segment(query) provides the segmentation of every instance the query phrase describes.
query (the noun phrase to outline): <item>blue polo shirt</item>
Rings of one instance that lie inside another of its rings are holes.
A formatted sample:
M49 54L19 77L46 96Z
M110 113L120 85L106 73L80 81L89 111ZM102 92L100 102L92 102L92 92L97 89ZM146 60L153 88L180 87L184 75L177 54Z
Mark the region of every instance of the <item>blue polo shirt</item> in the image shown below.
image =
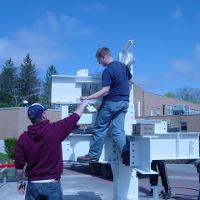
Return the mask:
M103 100L118 101L129 101L129 92L130 94L129 87L129 81L132 77L132 76L128 68L125 64L122 63L117 61L114 61L107 65L102 74L102 87L109 86L110 86L110 89L108 95L104 96Z

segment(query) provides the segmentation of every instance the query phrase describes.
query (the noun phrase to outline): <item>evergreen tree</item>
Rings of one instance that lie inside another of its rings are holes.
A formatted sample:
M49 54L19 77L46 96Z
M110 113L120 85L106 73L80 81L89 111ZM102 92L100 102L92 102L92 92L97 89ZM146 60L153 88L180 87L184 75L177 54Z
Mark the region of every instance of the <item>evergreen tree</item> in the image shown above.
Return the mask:
M36 68L34 64L32 64L32 59L31 59L29 54L27 54L22 64L21 65L19 74L20 96L22 100L27 100L29 105L30 104L37 102L39 100L40 82L40 81L37 76L37 72Z
M47 69L46 73L43 83L43 91L42 100L43 104L47 106L47 107L51 107L51 93L52 77L50 76L58 74L56 68L55 69L54 65L52 65Z
M10 57L8 60L6 60L1 73L0 76L0 99L1 107L5 107L15 106L17 105L18 89L18 82L17 69L18 68L14 67L14 64Z

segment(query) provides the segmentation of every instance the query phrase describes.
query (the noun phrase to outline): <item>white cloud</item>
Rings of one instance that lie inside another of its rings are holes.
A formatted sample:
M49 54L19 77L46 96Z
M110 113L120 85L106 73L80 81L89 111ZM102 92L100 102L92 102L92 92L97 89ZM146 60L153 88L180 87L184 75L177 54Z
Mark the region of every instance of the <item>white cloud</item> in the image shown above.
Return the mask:
M42 20L38 20L36 24L34 26L34 30L37 30L35 31L47 34L53 34L57 36L59 33L59 37L74 37L72 38L86 36L90 35L92 32L91 28L90 28L84 24L82 22L80 19L66 15L60 15L50 12L48 12L46 16Z
M173 61L172 64L172 73L174 73L174 77L180 77L180 76L186 79L187 80L196 81L200 81L200 75L199 77L200 71L200 46L199 44L195 46L193 52L193 58L192 60L178 59Z
M172 15L173 18L176 19L182 19L183 17L182 11L180 7L179 8L178 6Z
M93 30L91 30L83 25L79 19L63 15L64 16L61 16L60 20L60 24L63 28L63 29L65 36L77 37L82 36L89 36L92 31Z
M56 17L55 14L54 14L50 12L48 12L47 15L46 19L47 20L43 21L43 26L44 24L44 23L47 23L47 26L49 26L50 30L55 33L57 33L59 31L59 27L60 25L59 21ZM45 21L48 21L46 22Z
M186 62L188 61L182 60L175 60L172 62L172 66L173 70L179 74L186 75L189 73L190 69L191 63Z
M41 35L35 32L26 30L22 30L18 32L17 32L15 37L16 38L12 39L1 38L0 43L0 59L1 63L6 62L4 61L10 57L11 57L13 61L17 64L20 64L27 53L30 53L31 57L35 60L32 61L39 67L42 68L46 68L46 67L62 57L63 57L63 53L62 52L57 49L59 49L55 41L48 37L44 36Z
M56 61L66 58L68 53L67 41L74 38L87 36L90 35L90 31L87 27L82 24L80 20L75 18L64 15L57 15L49 12L45 17L37 21L29 28L18 30L15 34L13 38L8 38L4 37L0 38L0 62L1 66L9 56L17 65L22 63L23 59L28 52L33 59L33 63L38 67L42 69L47 68L51 64L55 64ZM63 46L63 41L67 42Z

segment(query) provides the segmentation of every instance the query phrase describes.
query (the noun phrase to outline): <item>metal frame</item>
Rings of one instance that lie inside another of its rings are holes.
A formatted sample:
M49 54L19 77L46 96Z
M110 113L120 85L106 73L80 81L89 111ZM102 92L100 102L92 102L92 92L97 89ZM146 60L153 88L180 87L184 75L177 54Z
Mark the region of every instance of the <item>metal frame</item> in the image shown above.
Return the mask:
M113 200L138 200L138 184L137 171L144 174L153 174L157 173L151 170L151 160L180 159L194 159L199 158L199 133L167 133L164 131L160 134L141 136L133 136L132 133L133 132L132 128L133 124L136 124L133 97L133 87L130 93L130 104L125 121L125 132L130 140L130 166L126 166L122 164L121 159L116 150L115 145L110 136L106 141L99 162L107 162L111 164L113 175ZM62 106L62 118L68 116L68 104L75 104L79 102L78 100L82 93L82 84L86 82L88 83L99 82L99 78L93 77L87 75L88 71L86 70L82 70L77 73L77 76L72 76L56 75L52 76L52 103L58 104ZM90 142L92 135L86 134L72 134L62 143L63 153L63 160L68 161L76 161L77 157L88 153ZM127 64L134 61L132 53L129 52L130 47L133 43L133 41L129 40L123 51L119 55L119 60ZM81 124L92 124L96 116L92 114L86 114L88 115L83 115L80 121ZM130 69L133 75L133 62L130 67ZM159 126L156 134L160 130L166 130ZM92 103L98 103L96 100ZM158 197L154 198L158 200Z

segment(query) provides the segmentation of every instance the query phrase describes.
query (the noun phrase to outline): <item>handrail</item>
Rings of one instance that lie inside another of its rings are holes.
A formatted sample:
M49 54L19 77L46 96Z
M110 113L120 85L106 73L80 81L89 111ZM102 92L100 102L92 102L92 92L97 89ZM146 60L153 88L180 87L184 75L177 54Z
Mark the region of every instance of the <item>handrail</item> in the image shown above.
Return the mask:
M3 168L15 168L15 165L13 164L0 164L0 169Z

